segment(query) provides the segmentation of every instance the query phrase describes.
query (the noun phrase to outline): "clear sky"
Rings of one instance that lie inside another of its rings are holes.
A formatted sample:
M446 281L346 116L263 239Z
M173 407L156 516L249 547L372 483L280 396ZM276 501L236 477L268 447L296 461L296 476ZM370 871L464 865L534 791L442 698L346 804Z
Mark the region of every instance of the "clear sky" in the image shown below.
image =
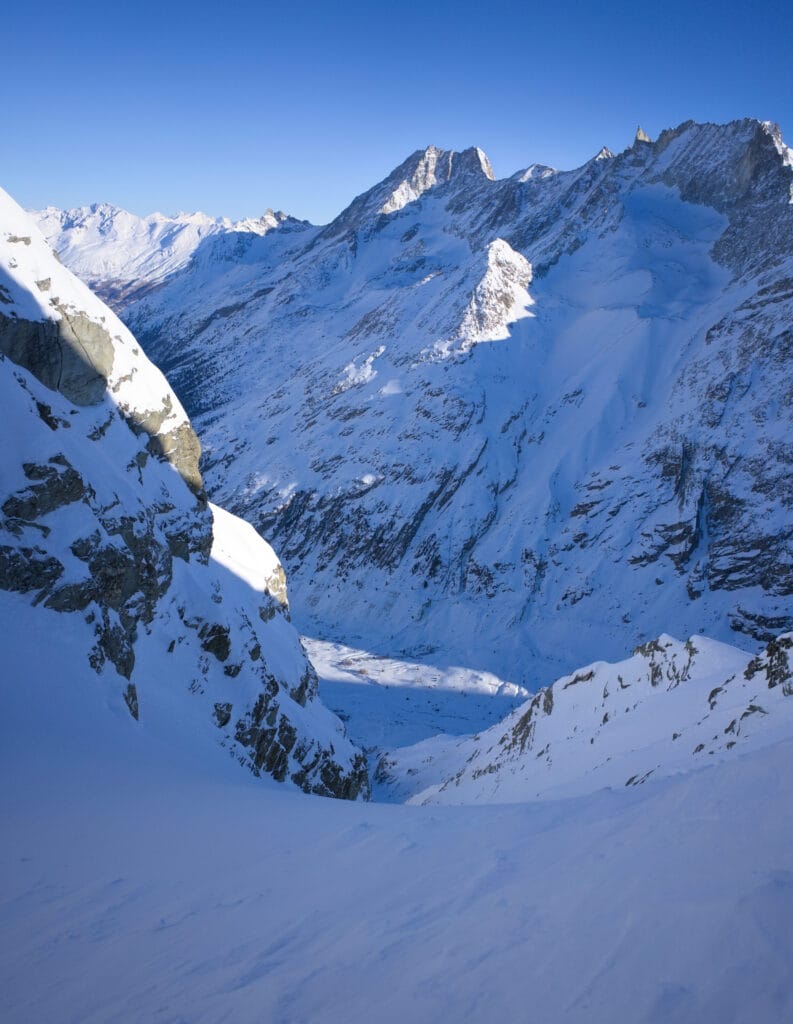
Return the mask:
M630 144L638 121L651 135L688 119L720 121L746 116L779 122L789 144L793 142L793 2L721 0L594 0L523 0L358 2L211 0L14 1L4 5L0 23L3 50L0 79L0 184L25 206L70 206L105 200L140 213L203 209L212 215L256 216L269 206L323 223L417 148L482 146L500 177L536 161L567 169L579 165L605 145L616 151Z

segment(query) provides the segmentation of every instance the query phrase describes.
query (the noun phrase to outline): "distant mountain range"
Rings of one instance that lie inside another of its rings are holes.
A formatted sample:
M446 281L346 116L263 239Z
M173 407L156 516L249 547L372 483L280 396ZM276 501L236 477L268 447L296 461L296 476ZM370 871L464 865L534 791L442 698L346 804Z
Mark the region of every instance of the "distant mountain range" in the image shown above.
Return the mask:
M326 226L316 227L279 215L237 225L195 216L141 220L107 206L35 216L59 256L111 302L176 388L202 438L204 480L213 498L248 519L276 545L291 578L295 619L304 630L388 653L432 653L434 660L489 670L533 689L596 657L618 658L665 631L681 636L703 633L753 650L793 624L793 480L790 445L793 390L793 169L790 152L773 124L744 120L722 125L687 123L615 155L604 149L580 169L563 173L540 164L498 180L482 151L419 150Z

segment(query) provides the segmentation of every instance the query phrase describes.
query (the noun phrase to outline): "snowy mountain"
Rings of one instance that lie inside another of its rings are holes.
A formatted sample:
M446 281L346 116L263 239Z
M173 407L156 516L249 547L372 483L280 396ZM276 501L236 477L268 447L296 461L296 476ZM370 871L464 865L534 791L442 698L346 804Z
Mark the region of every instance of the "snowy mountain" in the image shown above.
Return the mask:
M173 391L114 315L58 265L24 214L0 193L0 387L10 431L1 461L0 612L5 628L0 726L0 871L0 1014L4 1021L246 1021L401 1022L539 1020L767 1024L790 1018L793 893L790 754L793 711L789 614L789 411L788 154L770 128L750 124L688 127L565 175L539 166L497 182L481 151L419 153L327 227L214 233L198 243L187 262L123 312L148 329L211 445L206 478L290 547L302 620L365 637L370 651L309 640L319 682L288 620L283 568L253 528L205 501L197 439ZM765 648L749 654L717 641L643 633L695 620ZM309 799L297 789L352 797L368 790L359 744L382 750L373 795L411 805ZM570 672L583 651L622 658L634 633L644 642L629 659ZM567 674L534 695L491 671L500 664L533 688L559 663ZM411 662L375 656L378 645L421 650ZM350 730L317 701L317 686Z
M298 226L302 223L269 208L262 217L233 222L226 218L212 218L200 212L167 216L157 213L142 218L106 202L67 210L50 207L33 214L40 229L65 264L106 301L117 304L125 303L148 292L171 274L187 265L198 246L207 238L224 233L263 235L284 225Z
M58 261L29 217L4 193L0 191L0 391L7 429L0 465L0 597L4 630L3 701L10 705L14 691L69 694L77 707L96 702L99 721L122 717L126 726L216 755L219 743L253 772L288 781L309 792L353 798L369 791L365 760L346 735L344 727L318 700L316 676L290 623L283 569L271 548L248 525L207 501L199 468L200 444L177 397L118 318ZM31 650L32 635L43 639Z
M665 635L636 649L632 657L618 664L596 663L560 679L537 694L500 723L477 736L462 738L439 736L389 753L380 760L376 776L385 796L417 803L510 803L584 796L600 789L638 786L650 779L689 772L793 737L793 655L793 635L785 634L771 641L759 656L751 659L736 648L695 636L683 644Z
M499 181L481 151L420 150L326 226L256 235L230 231L207 236L159 289L118 307L186 403L204 445L204 478L212 497L248 519L277 545L294 584L294 617L303 630L386 653L424 653L438 664L468 665L534 689L595 658L618 659L662 633L705 634L754 649L790 627L793 572L790 465L793 293L793 162L776 126L745 119L724 125L687 123L615 155L605 149L575 172L536 165ZM75 264L80 247L52 236L65 259Z

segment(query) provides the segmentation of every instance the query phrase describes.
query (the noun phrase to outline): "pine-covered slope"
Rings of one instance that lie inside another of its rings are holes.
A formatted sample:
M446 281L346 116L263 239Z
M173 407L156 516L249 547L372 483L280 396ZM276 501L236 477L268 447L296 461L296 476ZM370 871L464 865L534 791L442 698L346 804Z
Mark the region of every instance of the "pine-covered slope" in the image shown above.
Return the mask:
M212 496L241 513L276 543L295 583L297 619L305 628L380 650L435 651L435 658L491 671L533 688L595 657L617 658L664 631L758 645L791 625L793 498L789 443L793 392L793 184L790 153L774 126L748 120L723 125L687 123L615 156L606 150L574 172L535 167L498 181L481 151L419 151L325 227L273 232L247 241L240 256L234 232L205 239L184 269L123 312L196 418L205 451L205 480Z
M58 261L29 217L4 193L0 191L0 394L6 427L0 462L0 601L4 633L3 689L36 690L13 653L31 635L47 634L48 645L42 656L24 662L48 687L73 691L76 705L98 688L110 714L128 715L131 726L196 744L210 757L219 740L242 764L315 793L353 798L369 791L364 758L347 738L343 724L318 701L316 676L289 621L284 572L272 550L249 525L207 502L199 469L200 446L187 416L163 375L148 361L126 326Z

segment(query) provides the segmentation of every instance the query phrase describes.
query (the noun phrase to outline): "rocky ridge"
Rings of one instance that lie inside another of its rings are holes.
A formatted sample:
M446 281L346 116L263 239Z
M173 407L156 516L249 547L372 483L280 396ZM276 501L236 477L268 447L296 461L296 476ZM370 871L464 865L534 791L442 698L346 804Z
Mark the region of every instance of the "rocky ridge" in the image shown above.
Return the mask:
M342 723L319 703L316 676L290 623L283 568L269 546L247 525L207 501L199 468L200 445L187 416L161 372L150 363L125 325L56 259L31 219L4 193L0 192L0 390L8 431L0 465L0 590L9 645L14 643L14 629L47 616L52 633L51 686L84 685L94 672L106 683L106 701L147 728L193 729L209 743L219 742L252 770L324 795L353 798L369 793L365 759L347 737ZM66 635L87 637L80 663L63 662ZM5 685L25 686L23 679L5 679Z
M629 659L615 664L600 662L581 668L543 689L503 721L476 736L460 739L444 736L390 752L381 758L375 777L384 794L422 804L508 803L576 796L607 787L633 787L658 778L701 768L790 737L793 725L793 633L774 638L754 659L733 647L695 636L683 643L664 635L637 648Z

